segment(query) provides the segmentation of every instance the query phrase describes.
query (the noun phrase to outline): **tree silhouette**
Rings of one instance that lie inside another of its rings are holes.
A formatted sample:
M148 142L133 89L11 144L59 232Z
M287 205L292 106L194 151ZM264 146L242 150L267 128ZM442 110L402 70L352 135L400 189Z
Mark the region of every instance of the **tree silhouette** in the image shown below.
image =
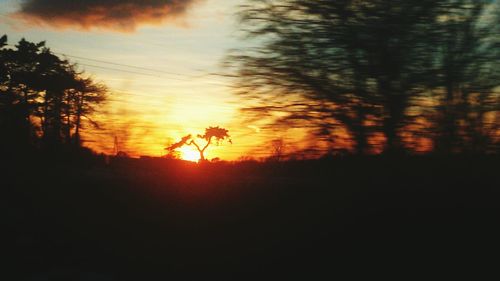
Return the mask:
M270 144L271 146L271 153L272 151L271 159L279 162L280 161L281 161L284 155L285 151L285 143L283 139L281 137L280 139L276 139L272 140Z
M487 151L492 151L490 142L498 131L495 118L491 118L491 114L499 115L500 105L500 93L494 89L500 85L500 40L498 36L500 32L500 27L498 23L500 19L500 2L461 0L447 5L448 17L440 21L435 32L440 36L436 36L435 43L439 48L436 56L440 74L435 80L444 91L435 91L435 95L439 102L436 122L437 127L436 146L438 152L446 154L465 151L476 152L480 150Z
M298 123L308 128L323 140L330 141L333 135L348 135L356 152L365 153L375 144L383 144L386 153L395 154L406 150L405 136L412 133L434 139L435 132L426 131L412 132L415 127L435 127L439 136L464 134L464 127L445 125L463 123L464 119L452 116L456 114L463 116L463 107L477 107L470 97L483 93L491 103L482 109L492 113L492 105L498 106L498 99L492 99L493 89L499 85L497 63L500 59L498 48L498 9L492 1L452 0L403 0L389 1L375 0L359 1L349 0L329 1L285 0L281 1L247 0L248 4L241 6L240 19L243 34L252 43L250 47L234 51L226 61L237 81L239 94L255 102L244 110L260 118L272 115L272 111L284 112L287 116L275 119L286 127L290 127L290 123ZM423 113L438 110L444 121L432 120ZM442 106L441 98L434 94L444 90L450 94ZM464 85L473 93L464 95L459 93ZM484 13L493 10L488 21ZM438 108L426 104L441 104Z
M205 129L205 135L197 135L197 138L206 142L203 146L197 143L195 139L191 135L187 135L182 138L179 142L175 143L165 149L169 151L173 151L185 145L193 145L198 151L200 155L200 161L206 161L204 154L206 150L214 141L218 144L222 141L227 139L231 144L232 142L227 129L222 128L218 127L210 127Z
M68 93L68 97L73 105L71 107L73 115L73 121L75 129L73 138L75 145L80 145L81 141L81 137L80 132L83 126L83 119L87 120L93 127L99 127L98 123L91 118L91 115L97 110L96 107L105 102L108 91L107 87L103 84L94 82L91 78L85 78L77 77L76 81L77 83L76 87ZM70 114L68 114L68 122L70 122Z
M59 149L67 145L81 146L81 130L83 126L83 121L96 125L97 124L91 117L96 108L106 100L107 90L105 86L92 80L76 70L77 66L58 57L45 46L45 42L32 43L22 38L14 48L8 48L6 35L0 39L0 128L5 136L0 141L3 148L24 150L29 147L47 149Z

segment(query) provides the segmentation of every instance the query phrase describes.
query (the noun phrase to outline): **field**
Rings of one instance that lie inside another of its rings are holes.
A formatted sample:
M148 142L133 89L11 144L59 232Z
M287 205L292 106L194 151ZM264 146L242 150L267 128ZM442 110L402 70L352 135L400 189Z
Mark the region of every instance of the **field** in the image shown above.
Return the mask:
M351 158L275 163L220 163L200 165L188 162L147 159L114 159L108 164L98 160L86 163L55 162L48 164L39 159L23 165L12 164L3 180L4 232L8 233L7 256L11 264L3 274L15 274L16 278L3 280L165 280L169 277L184 280L201 279L212 276L237 280L249 277L285 279L295 276L305 280L318 280L319 276L390 274L402 270L407 278L431 269L461 271L465 265L495 263L487 254L496 255L498 236L498 205L500 181L497 158L467 158L463 157L440 159L427 157L398 159L375 158Z

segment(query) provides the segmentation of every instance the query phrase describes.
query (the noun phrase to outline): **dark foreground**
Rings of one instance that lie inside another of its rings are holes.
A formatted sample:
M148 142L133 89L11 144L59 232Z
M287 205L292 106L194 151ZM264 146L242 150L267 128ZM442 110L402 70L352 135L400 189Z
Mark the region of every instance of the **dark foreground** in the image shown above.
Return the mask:
M496 272L500 237L499 217L500 187L499 158L455 157L451 158L359 159L336 159L320 161L265 164L252 163L196 165L187 163L146 160L129 160L113 161L109 166L97 160L77 164L68 160L54 164L38 159L20 164L6 163L2 177L2 232L8 234L4 239L3 255L8 261L0 280L218 280L223 279L286 280L292 277L309 280L367 276L373 278L394 276L403 281L415 277L435 279L467 274L474 278Z

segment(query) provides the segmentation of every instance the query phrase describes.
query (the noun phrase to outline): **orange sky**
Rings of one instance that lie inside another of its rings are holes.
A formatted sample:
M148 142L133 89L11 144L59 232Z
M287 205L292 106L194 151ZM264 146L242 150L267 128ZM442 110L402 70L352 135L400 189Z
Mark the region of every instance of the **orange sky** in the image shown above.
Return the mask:
M53 26L46 23L24 21L13 15L20 9L18 0L0 1L0 33L8 34L10 43L14 43L23 37L30 41L46 41L51 50L60 55L68 55L68 59L79 64L81 69L98 81L107 85L111 91L109 103L95 119L103 126L100 130L88 130L84 136L87 145L98 151L110 154L114 152L115 136L118 141L118 149L132 156L162 156L167 143L178 141L183 135L203 133L205 128L211 126L220 126L228 129L233 141L233 145L226 143L220 146L211 146L205 154L208 159L218 157L229 161L244 156L260 157L265 155L254 150L267 151L266 145L274 138L287 136L260 129L260 124L252 124L244 121L238 109L246 103L236 98L231 88L231 82L211 73L221 73L221 63L228 50L239 46L234 16L235 7L242 1L211 0L195 1L184 14L162 20L161 24L139 23L128 29L115 29L109 26L81 26L75 25L61 26L60 22Z

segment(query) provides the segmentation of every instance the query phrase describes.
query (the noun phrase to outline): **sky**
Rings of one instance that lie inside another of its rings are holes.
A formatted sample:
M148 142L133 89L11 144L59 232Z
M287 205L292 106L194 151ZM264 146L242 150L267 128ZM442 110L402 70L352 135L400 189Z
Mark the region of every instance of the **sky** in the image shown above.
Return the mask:
M240 47L241 43L236 35L237 26L234 13L243 0L127 0L123 1L111 0L68 1L60 0L0 0L0 33L9 35L9 43L13 44L23 37L32 42L46 41L47 46L57 54L79 64L81 70L107 85L111 92L108 105L96 119L102 124L102 128L85 135L86 145L99 152L113 153L116 139L117 149L125 152L132 156L160 156L164 154L166 145L176 141L186 134L200 134L208 126L220 126L229 130L233 143L213 146L206 153L208 159L217 157L228 160L235 160L242 156L258 156L254 150L270 139L257 125L243 122L239 110L242 102L233 95L230 82L215 73L221 73L221 62L230 49ZM187 155L189 149L185 148L183 153Z

